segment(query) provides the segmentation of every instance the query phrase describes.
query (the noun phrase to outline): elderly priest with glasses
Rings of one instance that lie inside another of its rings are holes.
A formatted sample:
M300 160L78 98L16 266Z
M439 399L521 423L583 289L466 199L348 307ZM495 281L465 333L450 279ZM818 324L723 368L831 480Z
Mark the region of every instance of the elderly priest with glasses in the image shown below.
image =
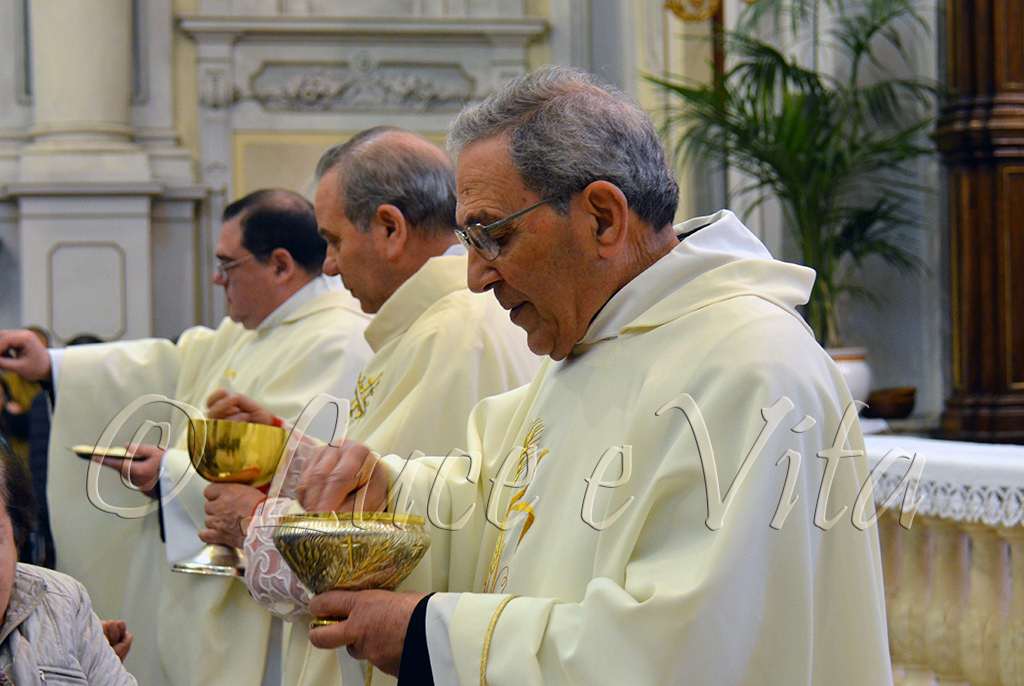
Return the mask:
M530 350L547 358L530 385L480 402L469 420L465 447L479 472L445 468L443 458L421 457L413 485L413 513L427 515L433 540L450 539L420 563L418 592L330 591L311 600L312 614L345 619L310 631L314 646L345 649L405 683L472 684L689 684L705 686L881 686L891 683L879 549L870 513L854 505L867 472L855 411L842 378L796 311L810 293L814 272L776 260L728 210L672 227L678 189L650 119L631 101L574 69L547 68L521 78L458 116L449 133L448 146L456 162L459 235L469 247L468 280L472 290L491 293L527 334ZM367 509L386 506L381 487L401 472L402 458L377 456L349 444L328 482L338 498L365 499ZM375 468L369 484L354 492L351 478L368 460ZM426 510L435 477L445 487Z
M168 449L140 445L128 475L135 487L152 497L166 496L161 519L156 511L141 518L123 518L99 511L86 497L86 470L89 465L71 454L67 446L94 443L112 418L143 394L162 394L201 409L213 391L225 388L254 395L279 416L293 419L311 398L322 391L347 398L371 353L362 335L370 319L346 290L321 274L327 246L318 233L313 206L299 194L283 190L259 190L227 206L216 250L218 265L212 280L224 289L229 317L215 330L197 326L184 332L177 341L151 339L82 346L47 352L30 332L0 332L0 353L14 349L16 359L0 357L0 368L9 368L30 378L52 378L56 391L48 486L59 568L85 583L102 615L124 617L136 637L128 665L143 684L279 684L280 636L272 641L272 618L250 598L243 585L230 577L171 574L169 563L191 556L204 547L197 535L205 520L204 479L189 479L175 499L168 497L191 470L181 421ZM101 494L118 503L127 503L117 475L110 473ZM164 422L178 418L169 411L150 417ZM120 470L122 461L107 457L105 463ZM166 550L160 538L167 531Z

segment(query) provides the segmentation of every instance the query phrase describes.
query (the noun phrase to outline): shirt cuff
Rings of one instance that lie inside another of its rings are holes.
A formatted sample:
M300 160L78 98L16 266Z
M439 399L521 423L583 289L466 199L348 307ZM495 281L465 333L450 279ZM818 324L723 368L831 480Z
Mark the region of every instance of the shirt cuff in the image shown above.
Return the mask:
M180 483L182 479L198 478L185 451L171 449L164 452L160 472L160 487L162 495L162 513L164 524L166 558L172 564L189 559L200 552L206 544L197 537L204 519L196 520L196 509L202 513L206 503L202 495L202 485L188 489L188 485ZM198 494L191 491L197 490Z
M60 349L48 349L48 353L50 357L51 371L51 375L50 382L53 389L56 390L59 371L64 353L64 350Z
M449 628L461 593L436 593L431 596L427 609L425 621L427 646L430 659L430 666L434 682L442 684L459 684L453 653L451 648Z
M398 686L434 686L427 640L426 621L427 611L432 595L426 595L419 601L413 612L408 625L403 645L398 682Z

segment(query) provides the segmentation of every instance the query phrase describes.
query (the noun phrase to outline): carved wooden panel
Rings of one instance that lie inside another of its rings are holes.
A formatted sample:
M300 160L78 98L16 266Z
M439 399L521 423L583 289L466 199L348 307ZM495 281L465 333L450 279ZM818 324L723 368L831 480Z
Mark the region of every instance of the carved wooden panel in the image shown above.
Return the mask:
M948 401L942 427L947 435L967 440L1024 442L1024 276L1020 273L1024 265L1024 4L1017 0L948 0L946 7L947 74L951 95L942 112L935 136L948 168L954 394Z
M1024 165L1003 167L1000 197L1004 198L1002 220L1000 224L1004 230L999 248L1003 258L1002 269L1004 274L1006 333L1004 340L1004 352L1006 359L1006 380L1011 389L1024 391L1024 340L1024 273L1014 273L1014 265L1019 269L1024 267L1024 233L1021 220L1024 215Z

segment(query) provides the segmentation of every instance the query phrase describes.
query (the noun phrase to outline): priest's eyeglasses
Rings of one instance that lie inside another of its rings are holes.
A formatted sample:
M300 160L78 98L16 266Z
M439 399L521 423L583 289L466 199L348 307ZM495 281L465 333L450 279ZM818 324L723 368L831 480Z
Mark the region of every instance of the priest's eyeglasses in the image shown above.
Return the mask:
M492 261L499 256L501 247L497 239L506 233L513 221L540 207L557 199L553 197L549 197L516 212L502 219L486 225L474 223L464 227L456 227L454 231L461 244L468 250L472 248L488 261Z
M228 272L255 257L254 253L246 256L225 262L218 262L215 268L215 274L222 280L227 281L229 275Z

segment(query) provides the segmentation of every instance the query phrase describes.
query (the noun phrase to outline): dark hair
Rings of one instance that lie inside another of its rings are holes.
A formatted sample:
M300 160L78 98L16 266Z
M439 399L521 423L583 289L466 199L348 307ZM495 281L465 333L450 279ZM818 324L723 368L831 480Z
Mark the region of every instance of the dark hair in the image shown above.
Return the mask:
M344 143L332 147L321 156L316 169L317 180L335 168L339 169L346 217L362 231L368 231L373 217L380 205L389 204L396 206L414 230L435 235L451 232L455 224L456 202L454 170L444 154L432 154L418 147L401 145L371 144L374 140L385 134L395 132L411 135L415 134L393 126L378 126L360 132Z
M5 439L0 435L0 498L11 522L13 536L16 548L21 550L30 533L35 529L36 522L34 497L31 486L31 479L24 461L16 456Z
M71 346L93 344L103 343L104 341L99 337L95 335L87 333L83 333L77 335L68 341L66 345Z
M294 192L280 189L265 189L255 191L229 204L223 212L222 221L227 222L241 215L242 245L261 262L266 262L274 250L280 248L286 250L300 267L310 274L320 274L326 254L326 244L319 234L313 206L307 199Z

